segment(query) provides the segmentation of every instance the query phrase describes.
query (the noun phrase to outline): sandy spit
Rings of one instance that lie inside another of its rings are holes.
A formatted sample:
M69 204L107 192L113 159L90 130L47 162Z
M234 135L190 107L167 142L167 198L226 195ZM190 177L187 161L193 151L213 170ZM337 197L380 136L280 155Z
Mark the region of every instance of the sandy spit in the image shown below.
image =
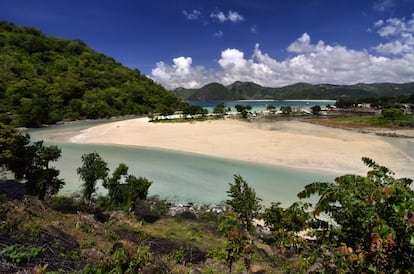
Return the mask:
M297 121L288 121L269 123L250 123L234 120L219 120L189 123L149 123L147 117L129 120L121 121L91 127L70 138L70 142L79 143L111 144L148 147L194 153L224 158L242 160L270 165L301 168L312 170L323 170L340 174L354 173L364 174L367 170L360 159L364 156L369 157L396 172L397 177L414 177L414 159L409 158L397 148L388 143L381 137L370 134L364 134L347 130L326 127Z

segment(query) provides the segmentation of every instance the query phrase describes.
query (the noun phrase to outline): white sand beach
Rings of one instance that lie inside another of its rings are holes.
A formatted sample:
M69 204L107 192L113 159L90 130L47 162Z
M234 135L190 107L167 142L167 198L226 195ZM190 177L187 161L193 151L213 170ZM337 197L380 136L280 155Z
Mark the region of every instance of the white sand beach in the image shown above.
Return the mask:
M346 130L320 126L297 121L288 121L271 123L250 123L234 120L218 120L188 123L149 123L147 117L129 120L121 121L91 127L72 137L70 141L76 143L112 144L156 148L202 154L211 156L249 161L263 164L329 171L339 174L351 173L364 174L367 170L360 158L364 156L370 157L380 164L386 166L396 173L398 177L414 177L414 160L408 157L397 148L385 141L383 137Z

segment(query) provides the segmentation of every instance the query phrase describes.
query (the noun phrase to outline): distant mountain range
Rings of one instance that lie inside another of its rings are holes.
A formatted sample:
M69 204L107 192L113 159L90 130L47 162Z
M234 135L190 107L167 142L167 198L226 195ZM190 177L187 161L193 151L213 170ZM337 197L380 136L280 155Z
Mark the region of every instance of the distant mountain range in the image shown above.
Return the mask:
M217 83L210 83L198 89L194 89L176 88L173 92L183 100L192 101L236 100L249 100L267 99L278 100L295 99L312 100L350 98L360 98L411 95L414 94L414 82L401 84L386 83L343 85L319 84L314 85L305 83L299 83L278 88L264 87L251 82L240 82L239 81L227 86Z

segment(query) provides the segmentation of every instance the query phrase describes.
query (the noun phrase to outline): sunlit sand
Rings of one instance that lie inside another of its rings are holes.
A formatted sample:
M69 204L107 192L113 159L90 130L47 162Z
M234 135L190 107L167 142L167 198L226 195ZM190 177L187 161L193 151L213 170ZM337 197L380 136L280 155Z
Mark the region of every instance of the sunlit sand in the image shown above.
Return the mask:
M340 129L331 128L295 121L269 123L250 123L234 120L218 120L189 123L151 123L145 118L136 119L114 122L89 128L70 138L70 142L81 143L112 144L147 147L181 151L231 159L235 159L264 164L291 167L319 170L325 170L341 174L350 173L363 173L367 170L360 159L364 156L369 157L396 172L398 176L414 177L414 162L382 138L371 134L366 134Z

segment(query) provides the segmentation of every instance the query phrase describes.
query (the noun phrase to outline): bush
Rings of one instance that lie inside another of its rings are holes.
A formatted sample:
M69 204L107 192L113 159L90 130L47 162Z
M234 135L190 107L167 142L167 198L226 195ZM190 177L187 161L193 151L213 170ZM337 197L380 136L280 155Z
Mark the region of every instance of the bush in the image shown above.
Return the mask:
M384 119L394 121L399 120L403 120L405 117L404 113L402 110L395 108L391 108L393 109L384 109L382 112L383 117Z
M16 244L14 245L8 246L4 248L3 249L0 253L0 255L4 257L8 260L14 263L18 264L30 262L31 260L35 258L43 252L43 248L42 247L38 247L26 246L20 244Z
M65 213L75 213L80 210L80 203L75 200L74 198L65 196L54 196L52 199L51 207L55 210Z

